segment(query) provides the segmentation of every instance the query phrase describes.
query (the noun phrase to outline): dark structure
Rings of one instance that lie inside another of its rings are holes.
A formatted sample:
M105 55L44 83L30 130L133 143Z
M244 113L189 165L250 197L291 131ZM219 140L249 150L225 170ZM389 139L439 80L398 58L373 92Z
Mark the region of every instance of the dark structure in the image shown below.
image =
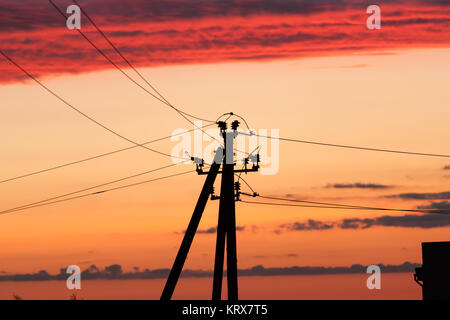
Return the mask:
M217 122L224 140L224 148L218 148L213 163L208 172L203 171L204 164L203 159L195 158L190 158L196 163L198 175L207 175L207 176L196 206L178 252L174 263L161 296L161 300L170 300L172 296L186 259L189 250L196 232L208 199L210 195L212 200L220 200L218 221L212 296L212 300L221 300L225 244L227 252L227 278L228 300L234 301L238 300L238 286L236 240L236 232L235 201L239 200L240 193L240 183L234 181L235 173L259 171L259 154L255 156L250 155L244 159L244 168L240 170L234 170L234 139L238 133L237 129L239 125L239 121L234 121L231 125L231 131L227 131L227 122ZM214 195L214 183L218 173L222 173L222 177L220 196ZM250 161L254 163L251 168L246 168ZM222 171L219 170L222 165Z
M450 300L450 242L427 242L422 244L422 252L423 266L415 269L414 279L418 284L422 286L423 300Z

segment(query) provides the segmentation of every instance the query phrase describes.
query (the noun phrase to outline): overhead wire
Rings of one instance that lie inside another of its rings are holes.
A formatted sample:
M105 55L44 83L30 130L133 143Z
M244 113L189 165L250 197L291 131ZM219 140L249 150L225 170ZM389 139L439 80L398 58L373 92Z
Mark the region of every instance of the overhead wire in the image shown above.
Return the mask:
M92 46L110 63L118 70L127 78L147 93L164 104L170 107L178 113L187 121L195 127L198 126L192 121L182 112L167 101L154 87L149 84L153 90L163 98L157 96L148 90L140 84L130 76L117 64L111 59L97 46L89 39L81 29L76 29L81 36ZM64 19L68 19L64 13L52 0L48 0L57 11L61 14ZM203 133L207 135L211 138L215 140L221 145L221 143L218 139L204 131L200 129ZM124 58L124 60L127 64L132 65L122 54L119 55ZM113 45L111 41L107 42L112 45L116 52L120 51ZM102 32L101 33L106 39L106 35ZM145 83L149 83L146 79ZM96 29L100 30L97 26ZM139 72L139 75L143 76ZM209 120L205 121L213 122ZM132 69L136 70L135 68Z
M254 195L256 193L252 187L250 185L244 178L239 175L238 177L238 181L241 180L245 183L244 184L252 191Z
M26 205L1 211L0 210L0 215L7 214L15 212L53 204L72 200L105 193L113 191L131 187L144 184L169 178L178 176L183 175L194 172L196 170L191 170L183 172L169 175L152 179L129 184L111 188L89 193L71 197L67 198L59 199L64 196L59 196L47 199L48 200L52 199L55 201L46 201L48 202L40 201L36 202ZM106 183L101 185L85 189L83 190L90 190L97 187L102 186L120 181L141 175L146 173L142 173L135 175L119 179L113 182ZM65 196L83 192L84 191L80 190L66 195Z
M130 179L151 173L158 171L175 166L176 165L180 163L176 163L153 169L142 172L129 176L121 178L111 181L97 185L86 188L72 192L56 196L42 200L12 208L7 210L10 211L14 211L14 210L46 202L57 199L62 198L75 194L91 190L112 184ZM184 161L185 162L188 160Z
M10 62L20 70L31 79L34 81L49 93L55 97L73 110L75 111L95 124L99 126L118 137L128 142L158 154L166 156L171 158L186 159L181 157L171 155L148 147L142 144L140 144L130 139L110 128L96 120L79 109L67 101L57 94L31 74L16 62L4 52L0 49L0 54L2 55Z
M173 106L156 88L156 87L149 82L131 63L121 52L98 26L82 6L75 0L73 0L75 4L79 7L81 11L87 18L95 28L114 50L139 77L163 100L169 106L175 109L179 112L185 115L198 120L215 123L214 121L198 117L188 113L180 109Z
M260 137L271 139L275 139L283 141L300 143L331 147L352 149L369 151L382 152L402 154L411 155L423 156L438 157L450 158L450 155L444 154L428 153L408 151L389 149L385 149L368 147L360 146L339 144L335 144L317 141L312 141L304 140L289 138L277 137L269 136L265 135L255 134L255 136Z
M247 122L244 117L241 116L233 112L227 112L218 117L215 122L218 123L219 120L223 117L227 115L229 116L224 120L223 121L225 122L233 116L235 116L242 120L246 126L249 131L250 129L250 128Z
M294 202L298 202L311 204L326 205L333 205L345 207L362 208L367 208L362 206L343 204L338 204L334 203L322 202L311 201L294 199L269 196L267 196L259 195L259 197L267 199L276 200L287 201Z
M47 91L72 109L99 126L113 134L135 145L135 146L111 152L66 164L24 175L0 181L1 183L44 172L89 160L138 147L142 147L156 153L171 157L175 156L146 147L145 145L151 142L140 144L124 136L104 125L72 105L60 96L55 93L4 53L1 49L0 52L4 57ZM209 122L213 121L200 118L187 113L175 107L153 86L142 75L121 53L107 37L83 9L80 7L83 12L96 29L131 68L140 76L142 80L154 90L159 95L156 96L141 85L132 78L125 72L88 38L84 33L77 29L84 38L106 59L120 71L130 80L158 100L171 107L176 111L195 127L206 134L203 130L195 125L187 116L192 118ZM306 205L300 205L260 202L242 201L246 203L310 207L341 209L357 209L391 211L396 211L437 213L441 213L447 211L440 209L400 209L359 206L332 203L276 198L278 197L258 196L260 197L274 200L291 201L312 204L316 206ZM371 151L435 157L441 157L450 158L450 155L377 148L360 146L328 143L317 141L311 141L296 139L277 137L255 134L256 136L284 141L333 147ZM50 201L89 190L100 186L93 187L64 195L44 200L27 205L10 209L5 211L1 211L0 214L11 212L48 204L69 200L75 198L116 190L124 187L136 185L135 184L114 188L75 197L68 199L64 199L48 203ZM250 129L245 119L238 115L232 113L228 113L228 120L233 114L243 120L248 129ZM65 14L54 4L52 0L48 1L66 18ZM254 192L250 185L239 175L238 180L242 179L250 189ZM113 183L127 179L123 178L106 184ZM148 182L163 179L161 178L149 180ZM176 157L177 158L186 160L186 158ZM142 175L146 173L142 173L134 176ZM77 1L73 1L78 5ZM172 175L167 177L176 176Z

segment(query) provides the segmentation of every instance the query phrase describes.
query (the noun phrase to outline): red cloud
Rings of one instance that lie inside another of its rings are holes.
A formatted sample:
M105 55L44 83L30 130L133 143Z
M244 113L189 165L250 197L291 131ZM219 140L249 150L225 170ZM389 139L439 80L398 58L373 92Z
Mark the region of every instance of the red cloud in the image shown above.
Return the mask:
M350 52L423 47L448 47L450 43L450 5L439 1L410 1L397 4L380 4L382 11L382 30L368 30L365 24L368 16L365 11L366 1L351 0L343 1L288 1L234 0L217 2L212 0L184 1L150 1L134 0L125 2L101 0L91 4L80 1L83 7L129 60L138 67L143 67L170 64L205 63L232 61L270 59L341 54ZM0 4L0 11L10 13L0 23L0 48L32 73L39 76L91 72L113 68L76 30L67 30L63 17L52 7L43 1L38 5L26 0L11 7ZM118 57L89 23L87 19L82 17L82 31L116 62L125 67ZM0 59L0 82L18 82L25 78L4 59ZM69 1L56 1L57 5L64 11Z

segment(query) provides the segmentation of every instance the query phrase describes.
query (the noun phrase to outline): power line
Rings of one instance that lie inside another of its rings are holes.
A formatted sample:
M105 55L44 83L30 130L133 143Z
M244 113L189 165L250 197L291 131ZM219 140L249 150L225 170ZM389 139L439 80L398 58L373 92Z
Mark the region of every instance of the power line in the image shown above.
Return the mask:
M197 125L183 114L180 110L169 103L164 97L160 98L148 90L131 77L125 72L124 72L120 66L119 66L113 61L84 34L80 29L76 29L81 36L92 46L110 63L118 70L127 78L147 93L153 97L171 108L181 115L184 119L190 123L195 127L197 127ZM53 6L62 16L66 21L67 17L52 0L48 0ZM220 141L206 132L202 130L202 132L210 137L220 143ZM155 92L157 92L154 87L150 85ZM115 48L116 52L119 49ZM106 37L106 35L102 34ZM129 63L129 61L125 59ZM209 121L211 120L206 120Z
M311 204L329 206L335 206L338 208L353 209L376 210L396 211L425 212L435 212L432 210L439 211L450 211L445 209L444 210L440 209L399 209L385 208L375 207L361 206L355 205L343 204L324 202L319 202L302 200L285 198L268 196L263 196L256 194L257 197L268 199L286 201L294 202ZM245 195L250 196L251 195L244 194Z
M72 200L86 197L94 195L101 194L113 191L131 187L148 183L165 179L178 176L183 175L194 172L196 170L192 170L161 177L134 183L116 187L86 194L76 196L68 198L61 199L53 201L41 203L40 202L33 205L17 207L17 209L11 209L0 211L0 215L5 214L16 212L38 207L45 206L53 204ZM74 192L73 195L78 192ZM59 197L54 197L55 199ZM124 180L124 178L120 180Z
M136 174L118 179L108 182L86 188L72 192L61 195L56 196L35 202L24 205L23 205L6 210L7 211L15 211L15 210L23 208L50 201L66 197L75 194L91 190L101 187L119 182L140 176L144 175L164 169L172 167L178 164L177 162L177 164L173 164L161 167Z
M225 113L218 117L215 122L218 123L219 120L223 117L227 115L229 116L224 120L222 121L226 122L227 121L232 117L233 113L234 112L227 112L229 113Z
M160 98L164 100L165 104L173 108L179 112L185 115L198 120L214 123L214 121L201 118L185 112L180 109L173 106L154 86L134 67L131 63L119 50L93 20L90 16L78 2L74 0L74 3L79 7L82 12L88 19L91 23L102 36L114 50L134 71L149 87L153 89L153 91L157 93Z
M334 144L316 141L311 141L296 139L267 136L265 135L254 134L255 136L272 139L275 139L283 141L294 142L298 143L318 145L323 146L343 148L361 150L369 151L384 152L393 153L422 156L439 157L450 158L450 155L442 154L426 153L397 150L389 149L383 149L367 147L348 145L338 144Z
M255 204L267 205L278 206L301 207L314 208L338 209L359 209L357 208L352 208L337 206L317 206L311 205L291 204L275 203L269 202L249 201L244 200L240 200L240 202L244 203Z
M223 121L225 122L230 118L233 116L237 117L243 121L249 131L250 129L250 128L246 120L241 116L233 112L223 113L220 117L219 116L215 122L217 123L221 118L227 115L229 116L224 120Z
M103 57L132 82L137 85L143 90L152 96L156 99L172 108L176 111L179 112L179 110L173 106L171 105L166 101L164 99L157 96L145 88L125 72L111 59L99 48L79 29L76 29L84 39L90 43ZM67 17L64 13L52 0L48 0L53 7L58 11L66 21ZM129 60L124 59L127 61ZM81 7L80 8L82 11ZM84 14L84 9L83 12ZM102 32L101 33L104 35ZM121 56L124 58L122 55Z
M47 172L69 166L100 158L103 157L130 150L138 147L138 145L134 145L129 147L115 150L110 152L100 154L86 158L71 162L40 170L21 175L3 180L0 180L0 184L15 180ZM179 133L145 142L139 145L145 145L153 143L167 139L173 137L194 131L199 129L196 128ZM215 124L209 124L202 127L202 128L209 127Z
M240 179L241 180L242 180L251 191L252 192L255 194L256 192L254 190L247 181L243 178L242 177L241 175L242 171L239 175L235 174L237 177L238 175L238 183Z
M257 194L251 195L241 193L242 195L265 198L270 199L274 199L286 201L290 201L304 203L310 203L308 204L298 204L276 203L268 202L246 201L241 201L245 203L268 205L278 206L301 207L318 208L331 209L359 210L387 211L406 212L425 213L429 213L450 214L450 210L444 209L408 209L386 208L376 207L356 206L343 204L320 202L316 202L290 199L271 197L261 196ZM311 205L313 204L320 204L318 205Z
M301 207L315 208L330 209L339 209L354 210L358 210L365 209L363 210L384 211L409 212L424 213L450 214L450 210L434 209L426 209L422 210L418 209L417 210L403 209L380 208L360 207L361 208L355 207L331 206L321 206L294 204L275 203L267 202L263 202L251 201L239 200L244 203L256 204L267 205L278 206Z
M0 49L0 54L2 55L9 61L30 78L33 80L48 92L55 97L72 109L78 113L92 122L120 138L133 144L158 154L166 156L172 158L172 157L182 159L187 159L168 154L160 151L149 148L146 146L138 143L122 135L99 122L74 106L50 89L17 63L5 53Z

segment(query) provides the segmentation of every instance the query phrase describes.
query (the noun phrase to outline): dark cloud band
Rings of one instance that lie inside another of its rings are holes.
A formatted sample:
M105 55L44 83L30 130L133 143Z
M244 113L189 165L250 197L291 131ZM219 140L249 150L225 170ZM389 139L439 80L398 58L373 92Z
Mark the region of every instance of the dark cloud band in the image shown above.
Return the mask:
M363 183L357 182L359 183L341 183L329 184L325 187L327 188L346 189L346 188L351 189L349 188L360 189L382 189L391 188L391 186L387 185L380 184L374 183Z
M445 202L433 202L428 205L417 207L421 209L431 209L436 210L435 213L417 214L409 214L396 216L394 215L386 215L374 218L348 218L337 221L328 222L315 220L310 219L304 222L295 222L287 224L282 224L274 231L279 234L285 231L322 231L332 229L366 229L378 226L383 227L421 228L424 229L444 227L450 226L450 202L443 201Z
M238 270L240 276L271 276L294 275L313 275L336 274L359 274L366 273L367 267L359 264L355 264L349 267L302 266L283 267L275 268L267 268L261 265L255 266L251 268ZM121 265L117 264L113 264L104 268L103 270L94 265L81 272L81 279L86 280L105 279L105 280L128 279L165 279L169 275L170 269L145 269L141 271L136 266L134 272L123 272ZM59 274L53 275L44 270L36 273L0 275L0 281L36 281L65 280L69 277L64 268L61 268ZM391 265L377 264L383 273L408 272L413 272L415 268L421 266L416 263L404 262L403 264L397 265ZM214 272L205 270L188 270L182 270L181 277L212 277Z
M418 200L444 200L449 199L450 201L450 191L446 191L448 192L428 193L405 193L394 195L385 196L388 198L397 198L401 199Z

